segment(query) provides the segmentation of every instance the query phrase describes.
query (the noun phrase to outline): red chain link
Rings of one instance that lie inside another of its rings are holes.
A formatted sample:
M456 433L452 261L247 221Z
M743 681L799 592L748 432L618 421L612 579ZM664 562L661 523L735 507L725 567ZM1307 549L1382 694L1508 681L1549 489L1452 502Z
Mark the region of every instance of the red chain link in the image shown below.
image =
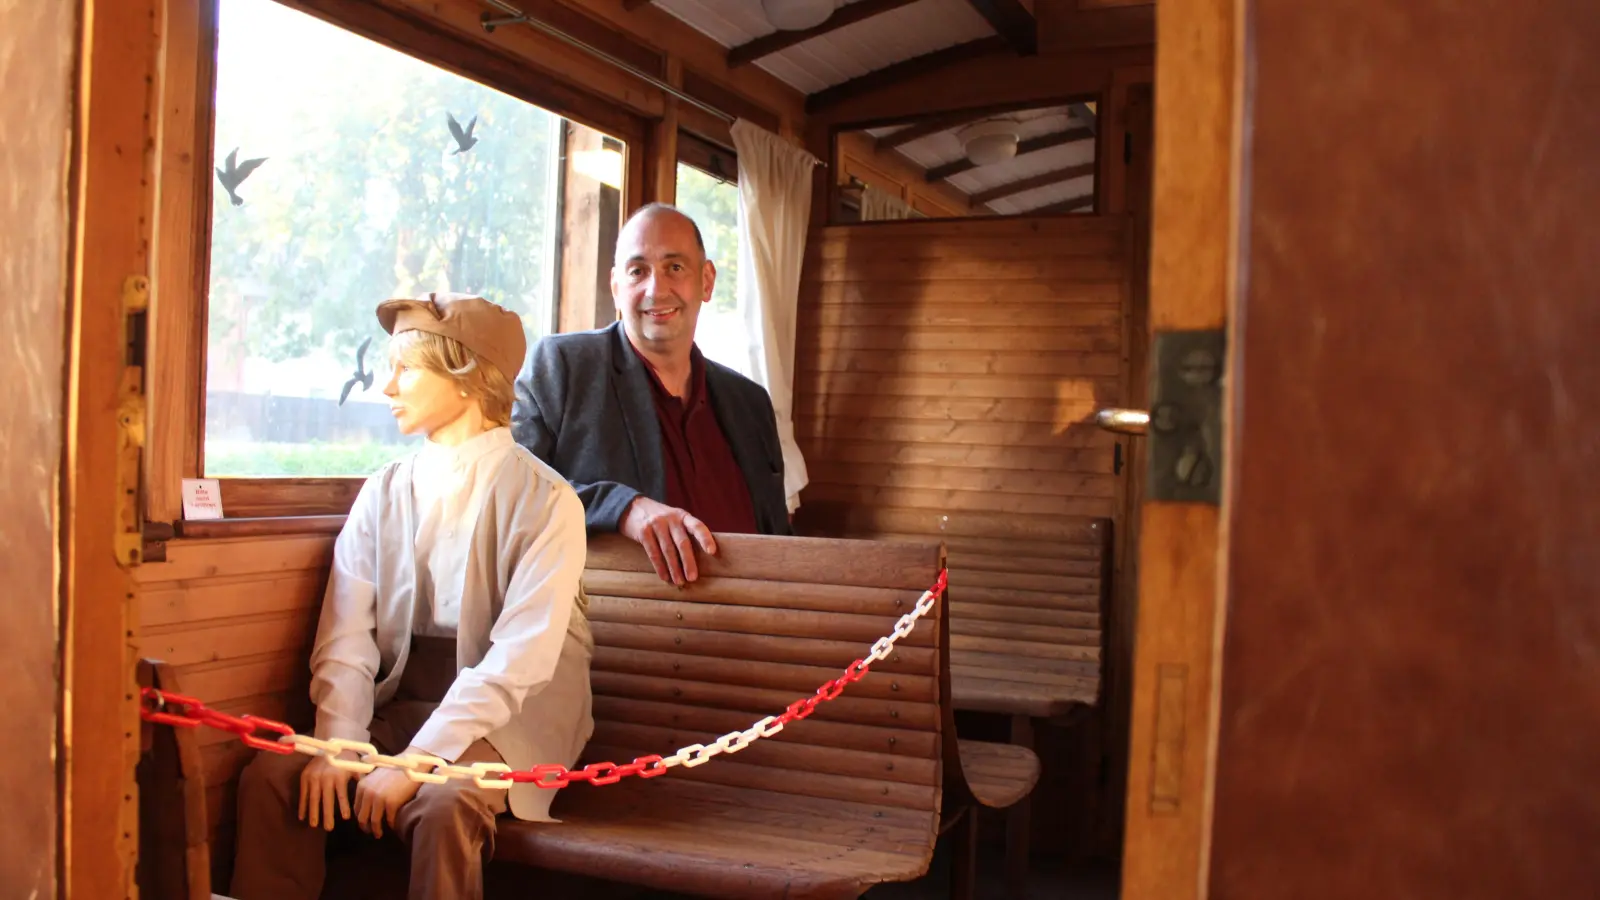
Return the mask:
M233 716L210 708L196 698L146 687L141 689L141 718L145 721L189 728L204 725L234 734L250 747L280 754L296 753L293 744L256 736L262 729L282 737L293 737L297 732L284 723L252 715ZM626 777L653 778L668 773L662 756L653 754L636 758L628 763L596 762L573 771L560 764L537 765L528 770L516 770L483 775L485 781L510 781L514 783L530 783L545 789L560 789L578 781L598 786L617 783ZM820 686L812 696L795 701L773 720L773 727L807 719L819 704L837 698L848 684L858 682L868 674L870 666L863 658L849 664L840 676ZM947 585L947 571L941 570L931 593L941 596Z

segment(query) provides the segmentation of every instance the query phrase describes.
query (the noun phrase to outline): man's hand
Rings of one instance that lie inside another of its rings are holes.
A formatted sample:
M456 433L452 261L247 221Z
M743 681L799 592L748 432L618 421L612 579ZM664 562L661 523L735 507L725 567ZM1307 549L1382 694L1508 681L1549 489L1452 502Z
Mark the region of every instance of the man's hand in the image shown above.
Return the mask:
M348 785L355 773L334 766L328 757L320 755L311 760L302 771L300 781L298 817L314 828L319 826L330 832L335 824L335 803L342 818L349 819L351 815ZM357 761L360 754L347 750L338 754L341 759Z
M356 822L361 829L375 838L381 838L385 821L393 830L399 812L404 805L415 797L422 783L413 780L400 769L381 767L362 777L356 788ZM415 748L408 748L403 754L427 754Z
M717 551L713 534L706 525L682 509L671 507L640 494L630 504L620 524L621 533L642 545L660 578L681 587L699 577L690 535L706 553L714 555Z

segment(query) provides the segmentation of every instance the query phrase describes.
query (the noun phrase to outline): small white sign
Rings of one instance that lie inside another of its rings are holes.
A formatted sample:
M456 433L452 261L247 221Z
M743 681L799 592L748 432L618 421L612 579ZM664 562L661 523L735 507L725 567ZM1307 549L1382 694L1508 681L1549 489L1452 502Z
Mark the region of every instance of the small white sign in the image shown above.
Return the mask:
M223 515L218 479L183 479L182 486L183 513L185 520L221 519Z

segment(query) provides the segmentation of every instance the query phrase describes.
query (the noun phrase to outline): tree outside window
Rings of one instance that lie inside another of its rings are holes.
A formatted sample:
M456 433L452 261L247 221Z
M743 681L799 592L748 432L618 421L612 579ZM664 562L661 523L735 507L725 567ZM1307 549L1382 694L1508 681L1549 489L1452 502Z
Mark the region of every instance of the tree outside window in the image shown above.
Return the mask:
M475 292L520 314L530 342L551 330L562 119L544 110L268 0L222 0L220 9L209 287L204 466L207 476L360 476L417 447L398 434L381 391L389 376L385 335L373 314L379 301L437 291Z
M752 369L749 356L749 343L737 297L738 259L738 217L739 189L737 184L719 179L693 166L679 163L677 167L677 206L694 220L701 230L708 256L716 264L718 276L711 302L700 314L696 332L696 344L706 356L748 376Z

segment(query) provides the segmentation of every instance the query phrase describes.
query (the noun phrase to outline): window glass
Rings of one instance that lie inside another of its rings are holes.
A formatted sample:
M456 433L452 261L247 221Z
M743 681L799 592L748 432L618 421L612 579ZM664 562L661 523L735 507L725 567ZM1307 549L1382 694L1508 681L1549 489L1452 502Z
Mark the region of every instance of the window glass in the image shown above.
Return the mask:
M373 312L381 300L439 291L478 293L520 314L530 342L553 329L563 121L547 111L269 0L220 0L207 336L204 468L207 476L362 476L416 447L420 438L402 438L390 415L383 389L389 377L386 341Z
M711 303L701 311L696 330L696 344L706 356L748 376L751 372L748 338L737 300L738 258L738 217L739 189L736 183L719 179L695 167L680 163L677 167L677 207L694 220L702 233L708 256L716 266L718 275Z

